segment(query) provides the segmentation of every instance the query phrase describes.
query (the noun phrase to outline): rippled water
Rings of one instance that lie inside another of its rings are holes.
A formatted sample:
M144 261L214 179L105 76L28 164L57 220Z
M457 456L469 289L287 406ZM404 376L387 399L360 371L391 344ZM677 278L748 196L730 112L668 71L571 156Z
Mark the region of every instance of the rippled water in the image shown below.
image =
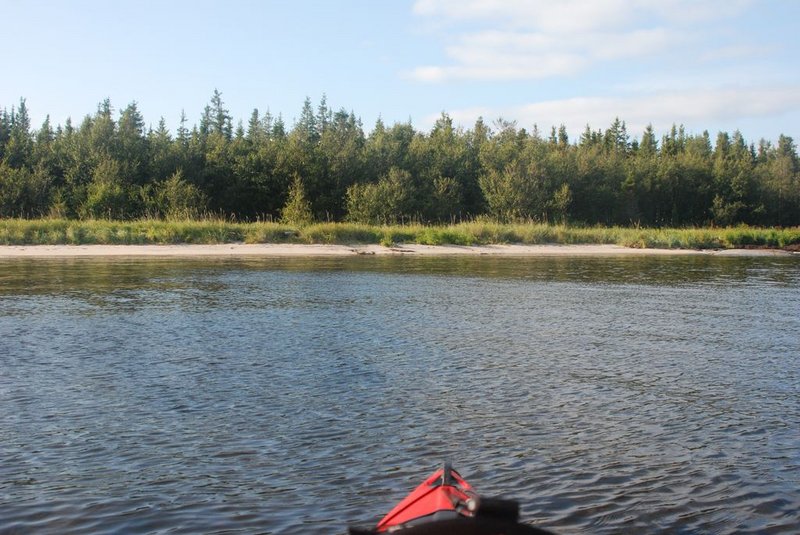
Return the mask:
M441 259L363 258L300 260L13 260L0 262L0 533L216 532L342 533L348 523L372 523L446 458L481 492L520 499L524 519L560 533L676 532L725 533L794 533L800 523L800 258L642 258Z

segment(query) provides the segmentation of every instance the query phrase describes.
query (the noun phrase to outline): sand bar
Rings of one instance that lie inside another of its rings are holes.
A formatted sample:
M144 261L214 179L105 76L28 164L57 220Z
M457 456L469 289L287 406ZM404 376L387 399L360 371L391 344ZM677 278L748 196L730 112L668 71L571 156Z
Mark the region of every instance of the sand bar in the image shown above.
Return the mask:
M0 246L0 258L47 257L241 257L250 256L273 257L321 257L362 255L401 256L452 256L461 255L484 256L554 256L707 255L736 256L792 256L797 254L785 251L766 249L695 250L683 249L644 249L630 248L614 245L535 245L435 246L411 244L386 247L379 245L350 245L254 244L229 243L225 244L135 245L58 245Z

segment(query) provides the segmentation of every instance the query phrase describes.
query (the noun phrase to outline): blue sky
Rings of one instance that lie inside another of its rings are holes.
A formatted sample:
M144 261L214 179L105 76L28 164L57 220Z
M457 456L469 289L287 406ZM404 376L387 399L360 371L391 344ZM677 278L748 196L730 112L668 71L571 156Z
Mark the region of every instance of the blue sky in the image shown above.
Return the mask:
M182 108L194 124L217 87L234 118L246 122L253 108L282 115L290 126L307 96L316 104L324 93L330 106L355 111L369 131L379 115L388 123L411 120L416 128L427 130L443 110L468 129L480 115L490 124L499 117L547 132L551 125L565 124L572 140L578 137L588 122L594 129L605 128L619 115L637 138L649 122L661 133L677 122L693 133L741 130L748 140L775 139L781 133L800 139L800 1L792 0L411 0L184 1L0 0L5 51L0 78L0 107L9 108L25 96L36 128L48 113L60 125L70 116L77 122L107 96L118 111L135 99L148 124L156 125L162 115L174 132Z

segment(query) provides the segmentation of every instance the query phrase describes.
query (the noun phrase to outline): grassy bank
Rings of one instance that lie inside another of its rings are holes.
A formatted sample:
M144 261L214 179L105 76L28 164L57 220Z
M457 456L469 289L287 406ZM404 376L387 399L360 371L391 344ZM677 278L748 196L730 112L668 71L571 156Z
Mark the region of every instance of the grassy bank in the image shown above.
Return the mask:
M747 247L800 248L800 227L782 229L746 227L669 229L610 227L576 227L530 223L507 224L479 221L442 226L410 225L378 226L344 223L320 223L297 227L276 223L235 223L222 220L178 221L145 220L129 221L44 219L40 220L0 219L0 245L107 244L207 244L241 242L252 243L382 244L411 243L432 245L543 244L611 244L641 248L721 249Z

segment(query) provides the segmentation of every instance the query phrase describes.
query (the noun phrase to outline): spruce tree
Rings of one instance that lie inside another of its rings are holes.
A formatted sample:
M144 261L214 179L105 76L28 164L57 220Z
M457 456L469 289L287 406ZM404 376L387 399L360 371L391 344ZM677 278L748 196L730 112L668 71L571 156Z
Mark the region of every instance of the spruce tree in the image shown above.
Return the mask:
M300 176L296 174L288 192L288 198L281 212L281 221L286 224L302 226L313 222L313 214L311 210L311 205L306 196L305 188L302 180Z

